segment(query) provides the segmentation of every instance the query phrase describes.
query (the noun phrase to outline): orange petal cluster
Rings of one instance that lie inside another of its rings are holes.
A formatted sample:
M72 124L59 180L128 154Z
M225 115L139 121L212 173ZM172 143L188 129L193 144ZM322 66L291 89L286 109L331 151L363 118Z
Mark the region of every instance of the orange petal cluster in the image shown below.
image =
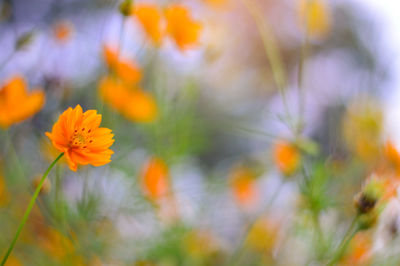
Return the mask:
M254 174L246 167L243 166L234 168L231 174L231 185L235 198L239 205L244 206L250 206L254 204L257 200L258 196L258 191L256 187Z
M276 143L274 149L274 158L276 165L281 172L286 175L290 175L294 173L297 169L300 163L301 156L299 151L293 144L283 141L279 141L281 142Z
M135 9L135 14L144 31L155 44L159 45L161 42L163 37L169 35L174 41L179 49L183 51L194 47L198 45L199 40L202 29L202 24L194 20L191 15L190 10L184 6L179 4L172 4L166 8L163 15L156 5L148 4L140 4Z
M126 83L130 85L136 84L141 80L142 74L140 68L133 62L127 59L122 57L116 50L109 46L105 45L103 48L103 53L104 59L111 71L119 78Z
M156 5L148 4L138 4L135 8L135 15L142 27L144 31L150 39L154 44L159 45L161 42L163 36L162 19L162 15L160 11Z
M110 162L113 151L109 148L114 142L112 131L110 129L99 127L101 122L102 116L95 110L89 110L84 113L81 107L82 106L78 105L73 109L69 108L61 114L58 120L54 125L51 133L46 131L46 136L48 136L56 149L65 154L69 167L72 171L76 171L78 165L86 165L90 164L94 166L99 166L104 165Z
M166 164L163 160L159 158L154 157L149 159L145 166L143 170L142 179L142 188L145 195L154 200L155 200L167 195L169 184L169 175L168 168Z
M104 76L101 80L99 84L99 91L101 98L106 102L112 107L118 111L128 119L135 122L150 122L154 121L157 117L157 106L155 100L152 95L138 88L130 88L124 83L114 78L109 76Z
M38 90L34 90L30 92L27 91L27 86L26 82L22 76L15 76L8 81L0 90L0 127L7 128L12 125L16 123L20 122L32 116L41 110L44 104L45 100L45 95L43 91Z

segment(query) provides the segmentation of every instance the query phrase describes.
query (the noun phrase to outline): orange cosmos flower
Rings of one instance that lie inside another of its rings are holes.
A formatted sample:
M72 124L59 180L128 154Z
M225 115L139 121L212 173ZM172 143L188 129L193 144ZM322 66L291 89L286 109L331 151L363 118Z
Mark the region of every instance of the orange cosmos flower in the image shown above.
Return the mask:
M275 162L278 168L282 173L286 175L290 175L294 173L297 169L299 165L301 157L300 154L299 150L292 144L287 142L281 141L276 144L274 148L274 156Z
M135 9L135 14L141 25L146 33L155 44L160 44L162 37L163 33L162 26L162 20L161 13L156 5L148 4L138 4Z
M256 201L258 196L258 192L255 183L255 177L251 170L247 168L242 166L243 167L237 167L232 171L231 176L232 181L231 185L235 198L240 205L244 206L248 206L253 205Z
M152 95L138 88L134 89L131 89L121 82L109 76L105 76L100 82L99 87L99 91L102 98L114 108L127 118L135 122L150 122L154 121L157 117L158 112L156 103Z
M140 68L135 64L129 60L125 58L121 58L117 51L109 46L103 46L103 55L106 62L109 68L123 81L129 84L135 84L139 82L142 76Z
M73 27L71 23L67 21L59 21L54 25L53 32L55 38L58 42L63 43L67 42L70 38L72 34L73 30Z
M370 262L372 247L372 240L370 236L364 233L357 233L354 237L349 244L349 249L345 255L340 261L339 265L343 266L364 265L368 265L369 260Z
M168 7L165 11L165 16L167 24L166 29L167 33L172 37L177 45L181 50L185 50L192 47L197 45L199 40L200 34L202 29L202 25L198 22L194 21L191 17L190 11L183 6L176 4Z
M39 90L35 90L29 93L27 90L27 85L23 77L19 76L15 76L4 85L0 90L0 127L7 128L13 124L20 122L32 116L36 113L43 107L45 100L45 93Z
M60 115L59 119L54 125L51 133L46 132L46 136L50 138L55 148L64 153L66 157L69 166L72 171L76 171L78 164L83 165L90 164L94 166L99 166L104 165L110 162L110 158L113 152L109 147L113 144L114 140L110 129L106 128L100 128L101 119L102 117L94 110L89 110L83 113L81 106L77 105L74 109L69 108Z
M154 158L150 158L143 170L142 179L142 188L146 195L152 199L158 199L166 195L168 191L168 183L169 183L168 179L169 177L168 168L166 164L162 159L153 157Z

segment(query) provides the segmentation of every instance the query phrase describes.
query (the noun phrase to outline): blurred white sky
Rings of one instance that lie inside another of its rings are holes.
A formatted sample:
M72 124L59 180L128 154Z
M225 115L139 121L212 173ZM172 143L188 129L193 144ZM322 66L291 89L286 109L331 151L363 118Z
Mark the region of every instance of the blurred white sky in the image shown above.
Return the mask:
M389 137L394 140L400 148L400 21L399 17L400 13L400 1L396 0L354 0L362 5L366 6L381 24L382 35L384 38L384 44L388 47L392 62L392 82L390 85L391 95L387 95L387 104L386 108L387 114L387 125Z

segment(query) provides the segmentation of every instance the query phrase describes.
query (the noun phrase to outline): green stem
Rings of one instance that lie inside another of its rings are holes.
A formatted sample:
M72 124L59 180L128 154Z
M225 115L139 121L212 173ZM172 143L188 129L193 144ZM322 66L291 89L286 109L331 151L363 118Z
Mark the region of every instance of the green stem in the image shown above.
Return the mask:
M339 246L332 259L327 265L327 266L331 266L335 264L337 261L341 259L349 243L354 236L358 233L360 229L358 225L357 227L358 216L356 216L350 226L343 238Z
M51 164L43 175L38 186L37 187L31 199L22 219L20 223L16 233L6 253L1 262L0 266L4 266L15 245L18 238L25 224L38 196L45 180L51 170L57 162L64 154L65 153L61 153Z

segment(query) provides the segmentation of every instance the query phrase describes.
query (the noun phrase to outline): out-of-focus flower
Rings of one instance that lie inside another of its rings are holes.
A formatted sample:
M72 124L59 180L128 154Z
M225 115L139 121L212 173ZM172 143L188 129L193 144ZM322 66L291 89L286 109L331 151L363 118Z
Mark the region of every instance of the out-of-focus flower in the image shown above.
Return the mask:
M299 149L293 144L285 141L280 141L275 144L274 149L274 159L276 164L278 168L282 173L286 175L290 175L294 173L298 168L300 164L301 156Z
M359 229L364 230L374 226L379 216L380 212L380 208L378 208L379 203L382 202L383 196L385 192L385 185L383 179L373 173L366 181L363 186L362 190L355 196L354 201L357 212L358 218L358 225Z
M65 43L70 40L71 37L73 32L74 27L73 26L71 22L67 21L58 21L53 27L53 33L56 40L60 43Z
M258 191L255 182L255 176L253 172L249 169L243 166L239 166L234 168L231 173L230 180L231 178L231 186L236 200L238 204L245 207L250 206L255 204L258 198Z
M185 249L189 255L196 258L200 258L209 256L218 251L218 245L216 240L214 236L210 232L202 230L194 230L187 233L184 238L183 243Z
M55 229L49 228L44 232L45 233L38 238L38 245L50 255L57 259L63 259L73 254L75 249L73 244L70 239L65 236Z
M166 24L167 22L166 30L167 34L169 34L175 42L179 48L179 49L183 51L198 45L200 36L202 29L202 24L196 21L192 18L189 10L185 7L181 5L175 4L166 8L165 12Z
M127 118L132 121L137 122L150 122L154 121L157 117L158 112L157 107L155 100L152 95L138 88L134 88L132 89L128 87L123 83L110 76L105 76L107 77L102 78L99 85L99 92L103 100L109 104Z
M264 253L269 251L273 248L275 244L278 239L279 227L278 223L275 222L266 217L261 217L253 224L246 238L246 245L250 248L257 252Z
M167 195L169 188L169 175L168 168L165 162L161 158L151 157L145 165L142 171L142 177L141 181L144 194L151 199L156 200L162 197Z
M383 195L384 193L384 184L381 179L380 179L375 175L371 175L368 179L364 185L361 192L355 197L355 203L357 211L362 214L367 213L368 213L374 209L376 205Z
M384 149L384 154L385 158L389 164L389 166L393 168L399 176L400 172L400 155L395 146L393 142L389 140L389 141L386 142Z
M44 195L49 193L51 189L51 183L49 179L47 177L44 181L44 182L41 189L40 190L40 194L44 194ZM35 190L39 184L41 180L42 175L39 175L35 177L32 182L33 188Z
M366 265L370 258L372 246L372 241L371 237L367 234L363 232L358 232L349 244L349 247L346 253L339 263L339 265L345 266L362 265Z
M45 100L45 93L39 90L34 90L30 92L27 91L27 85L23 77L19 76L15 76L6 83L0 90L0 127L7 128L13 124L20 122L32 116L38 112L43 107Z
M89 110L84 113L81 107L82 106L78 105L73 109L69 108L61 114L58 120L54 125L51 133L46 131L46 135L50 138L54 147L65 154L69 167L72 171L76 171L78 164L83 165L90 164L94 166L100 166L109 163L113 151L109 148L114 142L113 135L110 129L99 127L102 119L101 115L97 114L97 110Z
M138 4L135 8L134 14L140 23L143 29L148 36L152 41L155 45L160 45L162 40L163 34L163 25L162 16L161 12L157 6L152 4Z
M23 265L20 260L15 257L16 256L11 255L8 259L4 266L21 266Z
M8 203L9 199L9 194L7 190L3 174L1 172L0 175L0 206L3 206Z
M363 160L369 162L373 161L377 159L377 154L380 154L382 141L381 138L383 126L383 113L381 107L375 102L371 100L365 101L358 101L351 105L349 107L343 121L343 134L345 142L348 148L361 158Z
M138 83L142 77L142 73L139 67L133 62L127 59L122 57L117 51L109 46L105 45L103 48L103 53L104 59L111 71L119 78L123 81L130 85Z
M330 10L328 4L323 0L300 0L299 10L300 18L300 22L303 27L306 27L307 33L312 37L318 38L322 38L326 36L329 32L331 28L331 19L332 21Z

